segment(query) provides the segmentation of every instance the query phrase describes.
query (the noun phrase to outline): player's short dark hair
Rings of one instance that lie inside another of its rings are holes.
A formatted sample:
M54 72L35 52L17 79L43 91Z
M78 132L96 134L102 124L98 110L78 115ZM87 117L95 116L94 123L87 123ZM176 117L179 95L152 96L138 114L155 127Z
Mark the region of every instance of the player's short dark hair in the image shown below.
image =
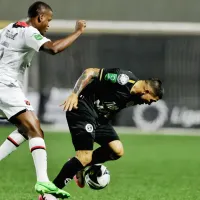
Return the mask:
M38 2L35 2L29 7L28 12L28 17L31 18L38 16L40 13L40 12L43 8L48 9L52 11L52 8L47 4L41 1L36 1Z
M164 93L164 89L162 85L162 81L157 78L151 78L147 80L146 79L147 84L149 84L152 88L154 92L154 95L159 97L159 99L162 99Z

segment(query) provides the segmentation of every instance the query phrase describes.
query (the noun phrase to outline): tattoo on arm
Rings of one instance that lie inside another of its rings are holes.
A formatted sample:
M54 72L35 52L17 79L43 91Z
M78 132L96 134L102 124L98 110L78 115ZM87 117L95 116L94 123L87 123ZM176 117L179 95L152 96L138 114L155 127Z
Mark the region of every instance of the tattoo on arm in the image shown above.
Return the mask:
M93 81L93 79L99 76L100 69L96 68L91 69L90 67L90 69L86 69L83 73L79 78L76 83L73 91L75 94L79 95L84 88Z

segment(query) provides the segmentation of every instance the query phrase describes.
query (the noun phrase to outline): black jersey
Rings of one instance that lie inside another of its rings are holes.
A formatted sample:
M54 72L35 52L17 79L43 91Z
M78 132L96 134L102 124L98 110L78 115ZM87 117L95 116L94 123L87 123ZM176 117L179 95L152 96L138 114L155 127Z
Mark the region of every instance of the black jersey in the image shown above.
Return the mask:
M80 97L80 102L82 99L86 103L96 111L98 115L105 116L103 117L109 118L114 114L118 112L122 109L132 105L141 104L141 100L139 96L131 94L130 93L132 87L138 80L138 79L133 73L129 71L125 71L118 68L114 68L112 69L101 69L99 75L99 77L94 80L81 92Z

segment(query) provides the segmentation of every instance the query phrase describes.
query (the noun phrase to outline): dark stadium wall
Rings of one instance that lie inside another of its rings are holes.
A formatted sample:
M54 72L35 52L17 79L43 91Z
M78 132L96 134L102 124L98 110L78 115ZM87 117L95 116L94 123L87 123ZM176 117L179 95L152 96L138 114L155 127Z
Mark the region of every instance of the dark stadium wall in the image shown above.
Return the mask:
M95 0L60 0L56 1L54 0L46 0L45 2L49 3L52 7L54 11L54 17L57 19L76 19L99 20L110 20L145 21L169 21L192 22L199 22L200 20L199 14L200 2L199 0L147 0L123 0L125 1L117 0L103 0L99 1ZM20 0L20 6L19 1L7 0L1 0L0 13L0 20L15 20L20 19L26 17L26 13L28 6L35 0ZM7 12L4 11L9 11L9 15Z
M94 35L86 34L68 49L60 54L53 57L43 53L39 54L40 75L39 77L40 87L49 90L53 87L58 88L72 88L78 78L84 69L89 67L112 68L121 68L130 70L141 79L152 77L158 77L163 81L165 90L164 100L150 107L144 109L141 105L137 108L128 108L115 118L114 124L124 126L131 126L137 123L137 127L146 128L153 128L165 126L168 127L200 127L200 63L200 37L182 36L183 37L171 36L141 36L119 35L109 35L102 34ZM30 71L29 81L33 83L35 79L33 75L35 68L31 66ZM60 36L51 34L50 36L53 40ZM30 83L30 87L35 88Z

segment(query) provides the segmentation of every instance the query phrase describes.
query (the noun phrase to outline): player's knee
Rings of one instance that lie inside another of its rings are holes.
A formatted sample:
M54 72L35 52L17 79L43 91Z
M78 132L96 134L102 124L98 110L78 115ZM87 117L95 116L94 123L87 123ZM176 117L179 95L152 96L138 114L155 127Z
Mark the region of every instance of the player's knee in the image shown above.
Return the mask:
M121 148L116 148L111 154L111 158L114 160L116 160L120 158L124 155L124 151L123 147L119 147Z
M123 146L119 148L115 151L115 153L118 157L122 157L124 155L124 151Z
M43 131L41 129L39 120L35 119L33 120L25 120L22 125L22 129L25 134L30 138L37 137L41 137L43 138L44 136Z
M124 149L122 144L121 141L117 140L112 142L109 144L109 145L111 149L112 153L111 154L111 158L114 160L116 160L120 158L124 155Z
M84 166L89 165L87 164L91 163L92 159L92 151L77 151L76 154L76 156L82 164Z

